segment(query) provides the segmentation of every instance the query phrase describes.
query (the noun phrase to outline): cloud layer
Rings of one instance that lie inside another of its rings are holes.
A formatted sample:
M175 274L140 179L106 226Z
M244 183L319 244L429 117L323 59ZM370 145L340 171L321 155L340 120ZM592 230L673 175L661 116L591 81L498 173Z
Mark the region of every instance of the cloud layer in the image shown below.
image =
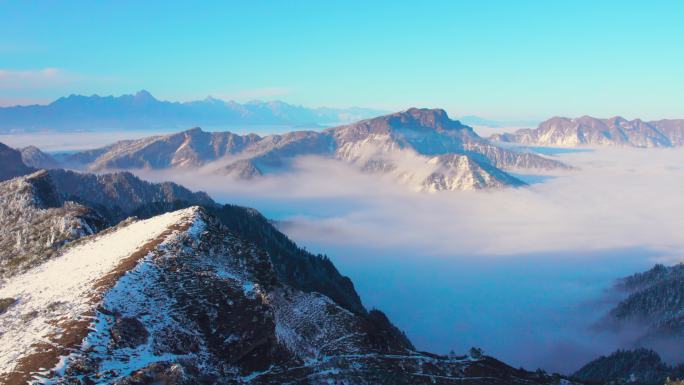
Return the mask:
M679 149L599 149L592 151L563 153L558 158L580 169L548 175L520 175L535 183L526 188L491 191L417 193L384 177L360 173L347 165L319 158L301 158L295 163L293 172L241 183L210 175L211 166L201 172L142 172L143 177L156 180L173 180L208 192L218 200L256 207L269 216L281 221L281 226L296 242L329 255L344 274L350 274L367 306L383 308L420 348L445 353L451 349L462 352L474 344L514 365L569 372L597 356L629 345L624 336L597 333L592 326L618 298L605 296L614 279L645 269L656 261L671 262L682 259L684 213L684 152Z
M161 172L140 174L151 179L172 179L192 187L208 191L220 200L238 200L244 204L266 202L300 203L303 207L288 215L273 213L278 219L288 219L288 230L295 238L324 244L367 245L378 248L429 249L432 254L448 256L463 255L499 256L569 250L584 251L636 247L653 247L674 254L684 246L684 239L678 231L684 226L684 200L679 198L684 186L684 152L679 149L636 150L632 149L602 149L594 151L562 154L560 159L576 166L579 170L541 176L520 175L524 180L541 181L526 188L468 192L418 193L376 175L363 174L344 164L317 158L303 158L296 162L294 172L269 176L260 180L241 182L214 177L197 178L197 173ZM317 211L321 205L337 207L338 215L322 215Z
M41 88L46 88L68 84L79 79L79 76L67 72L58 68L49 68L25 70L0 69L0 90L24 89Z

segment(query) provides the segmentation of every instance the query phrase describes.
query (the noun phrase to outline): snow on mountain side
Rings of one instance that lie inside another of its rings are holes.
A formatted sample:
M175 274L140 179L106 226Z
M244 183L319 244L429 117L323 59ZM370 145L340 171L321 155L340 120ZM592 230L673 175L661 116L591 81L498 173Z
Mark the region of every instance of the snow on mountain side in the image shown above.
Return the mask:
M0 221L3 225L0 229L0 278L12 275L34 264L49 258L62 245L103 229L105 220L92 209L76 203L63 201L57 192L51 178L46 171L42 170L29 175L0 183Z
M360 313L349 311L323 294L299 290L281 278L268 253L254 244L236 236L205 210L189 208L142 221L130 223L88 239L66 250L62 255L11 279L0 290L0 298L9 299L0 317L3 333L0 337L0 372L4 384L13 385L34 378L36 382L59 384L248 384L296 383L301 384L343 383L348 384L571 384L564 378L517 370L486 356L443 357L414 351L409 342L384 325L390 322L376 312Z
M588 116L583 116L575 119L559 117L555 117L543 122L535 129L522 129L512 133L498 134L494 135L490 138L494 141L519 143L527 145L556 146L571 147L585 145L602 145L648 147L668 147L684 145L684 120L664 120L648 122L637 119L629 121L621 117L615 117L607 119L601 119Z
M23 163L30 167L41 169L48 169L59 168L60 164L55 158L50 155L43 152L35 146L28 146L21 149L21 156Z
M192 205L210 206L214 204L213 200L204 192L193 192L180 185L171 182L153 183L142 180L128 172L120 172L104 174L93 174L76 172L59 169L47 171L62 199L74 201L97 210L112 225L132 215L146 217Z
M350 162L366 172L386 173L392 171L406 176L398 179L410 180L421 189L430 190L443 188L455 189L488 188L523 184L500 169L540 169L569 168L560 162L535 154L518 152L498 147L480 137L469 127L449 118L444 110L412 109L322 131L297 131L284 134L261 137L254 135L241 136L226 132L206 133L197 128L175 134L147 138L135 141L123 141L104 148L70 155L64 161L81 164L91 170L150 168L154 169L195 167L215 163L219 173L248 179L276 170L286 169L293 158L305 155L315 155ZM402 152L421 159L418 163L422 169L434 165L433 169L424 176L409 168L404 168L390 158L402 156ZM445 162L441 160L448 155L457 155L469 158L468 162ZM445 182L433 183L425 178L434 173L438 174L431 179L443 179ZM468 179L480 182L470 183L462 181Z
M0 298L11 298L14 302L0 317L0 328L3 332L0 336L0 375L4 384L22 383L31 378L32 373L55 366L58 362L58 358L77 346L87 333L102 292L114 284L122 274L161 242L173 234L174 226L176 230L186 229L197 210L189 209L162 215L147 220L133 223L108 233L96 237L71 248L60 256L7 281L0 291Z

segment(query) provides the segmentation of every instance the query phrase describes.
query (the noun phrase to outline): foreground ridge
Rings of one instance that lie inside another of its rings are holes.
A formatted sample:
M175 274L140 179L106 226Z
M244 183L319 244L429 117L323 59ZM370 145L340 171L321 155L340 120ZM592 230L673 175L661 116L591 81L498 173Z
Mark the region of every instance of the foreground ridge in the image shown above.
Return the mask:
M268 253L236 236L204 209L192 207L144 220L124 223L118 227L82 241L46 263L11 278L0 290L0 297L11 299L0 319L2 330L9 330L0 337L0 373L4 384L20 384L28 380L39 383L76 384L106 383L129 384L162 382L168 384L262 384L283 383L416 384L449 383L472 384L569 384L566 379L518 370L486 356L445 357L415 351L410 343L378 319L349 311L321 293L300 291L279 279Z

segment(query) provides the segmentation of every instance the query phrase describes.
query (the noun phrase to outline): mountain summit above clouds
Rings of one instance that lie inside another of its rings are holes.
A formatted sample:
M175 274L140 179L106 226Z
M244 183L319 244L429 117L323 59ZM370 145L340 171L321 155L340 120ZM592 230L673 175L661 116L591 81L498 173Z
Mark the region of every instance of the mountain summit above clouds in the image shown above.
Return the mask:
M646 147L671 147L684 145L684 119L674 120L660 120L647 122L639 119L627 120L621 117L615 117L607 119L601 119L588 116L584 116L577 118L554 117L543 122L535 129L522 129L512 133L496 134L489 138L494 141L518 143L526 145L553 146L563 146L567 147L587 145L600 145Z
M263 175L274 169L286 169L294 158L306 155L314 155L345 162L367 172L387 174L417 189L426 191L475 189L522 185L522 182L502 169L531 169L544 170L568 167L558 161L535 154L514 151L499 147L480 137L469 127L449 118L444 110L411 108L407 110L321 131L295 131L277 135L261 136L253 134L239 135L229 132L206 132L196 128L179 133L118 142L103 148L72 154L62 159L67 163L94 171L113 169L155 169L196 167L206 165L221 159L219 173L248 179Z
M226 101L209 97L203 100L187 102L173 102L158 100L147 91L143 90L131 95L111 96L93 96L72 95L60 98L47 105L39 105L0 107L0 132L30 131L44 129L67 130L85 130L128 129L144 130L153 129L169 129L200 125L209 126L244 125L303 125L338 124L380 115L383 111L359 107L343 108L309 108L278 101L253 101L241 104L233 101Z

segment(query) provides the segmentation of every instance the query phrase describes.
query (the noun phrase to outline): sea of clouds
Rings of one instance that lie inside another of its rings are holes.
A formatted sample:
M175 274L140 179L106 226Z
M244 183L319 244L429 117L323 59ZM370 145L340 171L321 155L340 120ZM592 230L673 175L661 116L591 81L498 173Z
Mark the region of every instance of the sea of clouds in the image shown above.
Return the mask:
M515 365L569 373L596 356L630 344L629 336L596 332L594 326L620 297L610 290L615 279L646 269L656 262L673 263L682 260L684 217L684 151L678 149L603 148L559 153L556 157L577 169L540 175L516 174L532 184L523 188L501 190L429 193L417 192L386 177L361 173L345 163L314 157L299 158L290 171L244 182L213 175L217 164L189 172L140 172L141 176L153 180L173 180L194 189L208 191L216 200L255 207L271 218L294 240L314 251L328 254L344 274L351 276L367 306L382 308L411 338L419 348L440 352L462 352L471 346L481 346L487 352Z

